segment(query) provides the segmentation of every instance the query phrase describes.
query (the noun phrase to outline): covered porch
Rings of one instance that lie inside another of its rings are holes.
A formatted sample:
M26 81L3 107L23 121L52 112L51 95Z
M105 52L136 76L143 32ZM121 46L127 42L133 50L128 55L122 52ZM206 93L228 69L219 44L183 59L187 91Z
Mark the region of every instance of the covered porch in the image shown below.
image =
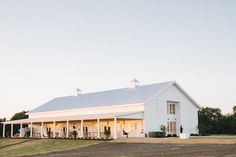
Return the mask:
M11 130L10 137L14 137L13 131L14 125L19 125L20 123L19 136L21 138L25 137L34 138L70 138L97 139L110 138L117 139L115 138L125 137L122 132L124 131L128 133L130 137L144 137L144 129L143 116L143 112L139 112L137 113L120 113L104 114L82 115L72 116L43 118L25 119L12 121L8 121L3 123L3 137L6 137L6 133L5 128L6 125L11 125ZM110 135L108 136L105 132L109 129ZM23 127L26 125L27 127Z

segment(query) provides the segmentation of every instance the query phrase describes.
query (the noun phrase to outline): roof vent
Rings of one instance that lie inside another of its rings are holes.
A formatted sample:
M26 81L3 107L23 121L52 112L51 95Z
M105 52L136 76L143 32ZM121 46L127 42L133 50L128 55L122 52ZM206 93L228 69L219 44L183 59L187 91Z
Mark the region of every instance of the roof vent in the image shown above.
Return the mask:
M82 92L78 87L75 91L75 96L77 96L81 95L81 91Z
M129 88L134 88L138 86L139 86L139 81L138 81L135 79L134 79L130 81L129 84Z

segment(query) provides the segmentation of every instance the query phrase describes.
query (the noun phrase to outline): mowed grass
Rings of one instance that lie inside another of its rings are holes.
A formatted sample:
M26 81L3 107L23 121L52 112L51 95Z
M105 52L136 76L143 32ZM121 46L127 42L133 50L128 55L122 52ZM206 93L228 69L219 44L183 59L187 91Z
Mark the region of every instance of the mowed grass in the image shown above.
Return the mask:
M6 146L18 143L23 142L29 140L27 139L16 139L18 140L14 139L0 139L0 148Z
M35 140L31 140L24 143L22 143L11 146L4 148L0 148L0 157L8 157L21 156L30 155L41 154L59 151L67 150L89 146L95 144L101 143L101 141L91 140L76 140L56 139L37 139ZM8 143L14 141L13 139L4 139L4 142ZM16 142L14 143L18 143L20 139L15 139Z

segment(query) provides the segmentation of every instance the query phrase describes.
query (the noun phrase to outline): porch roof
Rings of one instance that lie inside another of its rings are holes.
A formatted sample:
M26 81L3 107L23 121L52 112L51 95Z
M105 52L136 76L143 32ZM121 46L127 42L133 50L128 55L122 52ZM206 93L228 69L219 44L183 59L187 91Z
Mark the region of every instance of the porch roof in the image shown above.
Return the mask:
M32 122L34 123L41 122L45 122L62 121L68 121L83 120L100 119L118 118L127 119L143 119L144 113L145 112L120 112L118 113L113 113L99 114L95 114L77 115L69 116L53 117L39 118L35 118L23 119L10 121L2 122L4 124L21 124L19 123L27 124Z

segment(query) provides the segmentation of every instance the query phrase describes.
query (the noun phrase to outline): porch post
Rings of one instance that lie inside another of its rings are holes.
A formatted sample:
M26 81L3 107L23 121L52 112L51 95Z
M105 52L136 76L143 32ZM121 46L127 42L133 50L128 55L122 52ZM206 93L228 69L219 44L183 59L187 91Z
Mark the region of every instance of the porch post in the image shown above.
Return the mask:
M66 129L67 128L66 132L66 136L68 139L69 135L69 121L67 119L67 122L66 127L67 125Z
M114 121L114 133L113 138L116 139L117 139L117 118L115 116Z
M97 119L97 138L100 138L100 119Z
M80 133L80 137L83 138L83 120L81 120Z
M13 122L11 125L11 139L13 136Z
M41 138L43 138L43 127L44 123L42 121L41 123Z
M30 138L34 137L33 136L33 123L31 121L30 134Z
M145 138L145 124L143 119L142 122L142 124L143 134Z
M3 123L3 137L5 137L5 123Z
M23 132L22 134L23 128L23 124L21 122L20 127L20 137L23 137Z
M55 133L55 123L57 122L53 121L53 137L54 139L56 134Z

